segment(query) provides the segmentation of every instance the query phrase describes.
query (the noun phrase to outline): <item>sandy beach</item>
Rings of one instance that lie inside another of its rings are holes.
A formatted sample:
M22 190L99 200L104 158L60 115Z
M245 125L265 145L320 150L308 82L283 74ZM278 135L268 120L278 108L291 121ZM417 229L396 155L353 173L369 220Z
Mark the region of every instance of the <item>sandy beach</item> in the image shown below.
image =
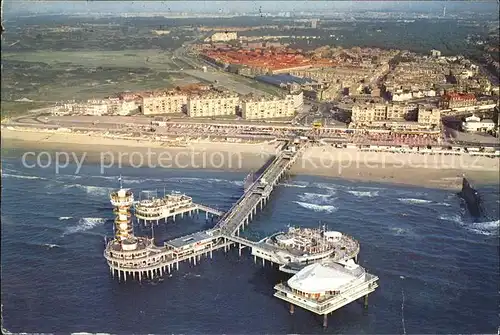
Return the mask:
M98 135L63 133L53 133L42 131L25 131L2 129L2 152L7 155L10 149L16 149L32 165L37 164L37 160L44 163L63 164L67 161L79 163L100 163L102 172L108 167L130 166L134 167L208 169L240 170L244 171L257 170L276 153L277 143L260 143L194 142L179 146L144 139L138 140L108 138ZM459 189L463 173L475 184L499 184L499 159L464 155L455 156L447 155L428 155L414 153L364 152L355 149L337 148L326 146L309 148L295 165L290 173L376 182L382 182L438 188Z

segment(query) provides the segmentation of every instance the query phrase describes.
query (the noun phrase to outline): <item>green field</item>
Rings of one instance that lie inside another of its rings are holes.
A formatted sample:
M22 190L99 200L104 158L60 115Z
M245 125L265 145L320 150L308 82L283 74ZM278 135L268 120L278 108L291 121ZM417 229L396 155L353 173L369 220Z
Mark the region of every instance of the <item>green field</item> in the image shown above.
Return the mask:
M9 60L38 63L44 63L53 66L71 66L78 65L86 67L118 67L139 68L143 67L153 69L164 70L179 70L180 67L172 60L172 53L159 50L126 50L122 51L49 51L27 52L2 52L2 60L8 61Z
M26 113L31 110L42 108L52 105L48 103L36 102L6 102L2 101L0 106L0 113L1 119L22 115Z
M30 109L32 103L19 103L14 100L25 98L32 100L36 103L48 103L67 100L86 100L92 98L101 98L125 91L139 91L169 88L199 81L178 70L184 63L177 64L171 59L172 53L156 50L125 50L123 51L57 51L53 52L45 51L9 53L5 51L2 55L2 88L1 93L2 105L9 103L6 108L2 108L2 114L18 114Z

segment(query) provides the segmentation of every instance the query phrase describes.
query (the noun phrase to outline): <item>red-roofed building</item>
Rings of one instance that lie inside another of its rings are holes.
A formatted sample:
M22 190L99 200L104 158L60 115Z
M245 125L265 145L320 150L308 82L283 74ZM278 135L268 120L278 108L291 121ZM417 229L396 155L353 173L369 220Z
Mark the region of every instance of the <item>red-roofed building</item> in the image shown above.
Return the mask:
M443 95L441 102L441 107L445 109L450 109L454 108L472 106L476 104L477 100L474 94L463 94L451 92Z

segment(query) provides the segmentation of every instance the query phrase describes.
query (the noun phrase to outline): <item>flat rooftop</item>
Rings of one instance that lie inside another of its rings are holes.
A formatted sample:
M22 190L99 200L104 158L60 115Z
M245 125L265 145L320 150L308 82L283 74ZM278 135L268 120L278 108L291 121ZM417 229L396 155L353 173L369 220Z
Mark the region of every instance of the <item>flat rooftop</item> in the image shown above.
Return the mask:
M175 248L180 248L194 243L201 242L213 239L215 237L205 232L207 231L202 231L200 232L196 232L192 234L183 236L167 241L164 242L165 245Z

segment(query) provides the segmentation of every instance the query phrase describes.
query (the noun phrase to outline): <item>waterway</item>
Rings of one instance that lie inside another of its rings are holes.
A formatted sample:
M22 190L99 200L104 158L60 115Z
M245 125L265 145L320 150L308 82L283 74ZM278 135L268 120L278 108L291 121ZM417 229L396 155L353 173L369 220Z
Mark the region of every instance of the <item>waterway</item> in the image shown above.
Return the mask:
M112 213L107 194L118 185L117 176L122 173L125 186L133 188L138 198L141 190L157 190L157 194L174 190L188 193L197 202L225 210L242 194L245 173L234 172L127 168L106 170L106 175L101 175L97 166L85 164L78 175L72 175L76 168L70 166L56 176L53 170L31 169L22 166L14 151L2 157L1 258L1 284L4 328L12 332L81 332L162 334L169 333L205 334L214 333L250 334L321 333L383 334L408 333L495 333L499 324L498 185L477 187L484 198L489 217L475 223L463 210L454 192L421 188L395 186L295 175L277 187L264 211L258 215L243 234L254 241L291 225L314 227L325 224L329 229L342 231L356 237L361 242L360 264L380 278L380 287L370 297L368 310L363 310L361 303L353 303L329 315L329 329L322 330L321 318L298 308L292 317L285 302L273 297L273 285L287 278L268 265L255 264L247 249L240 259L236 248L227 254L217 251L212 260L204 259L196 266L182 262L179 271L161 281L145 283L120 283L112 279L103 257L104 235L112 236ZM157 242L208 227L212 225L202 215L154 227ZM136 234L151 234L151 230L135 227Z

